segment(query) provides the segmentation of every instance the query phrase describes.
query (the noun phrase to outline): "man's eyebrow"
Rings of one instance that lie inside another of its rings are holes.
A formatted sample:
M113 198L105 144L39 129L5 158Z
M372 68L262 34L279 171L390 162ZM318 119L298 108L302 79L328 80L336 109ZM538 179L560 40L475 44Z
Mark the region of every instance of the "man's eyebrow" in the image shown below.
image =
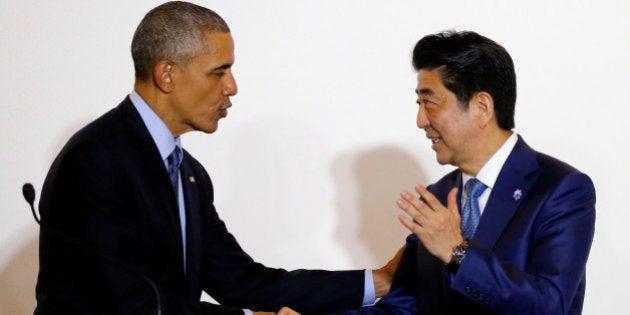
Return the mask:
M416 94L418 95L422 95L433 96L435 94L433 90L428 88L422 88L424 89L416 90Z
M230 63L226 64L224 64L212 69L212 71L223 70L224 70L228 69L232 67L232 64Z

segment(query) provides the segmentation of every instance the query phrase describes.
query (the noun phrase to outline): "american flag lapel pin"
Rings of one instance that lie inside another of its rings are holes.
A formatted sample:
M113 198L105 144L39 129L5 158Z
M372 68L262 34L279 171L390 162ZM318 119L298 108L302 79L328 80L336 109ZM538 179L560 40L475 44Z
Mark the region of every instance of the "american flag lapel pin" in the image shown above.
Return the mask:
M190 184L191 183L195 183L196 181L194 177L195 176L190 176L189 179Z
M522 195L522 190L520 189L516 189L513 194L513 199L517 201L521 199Z

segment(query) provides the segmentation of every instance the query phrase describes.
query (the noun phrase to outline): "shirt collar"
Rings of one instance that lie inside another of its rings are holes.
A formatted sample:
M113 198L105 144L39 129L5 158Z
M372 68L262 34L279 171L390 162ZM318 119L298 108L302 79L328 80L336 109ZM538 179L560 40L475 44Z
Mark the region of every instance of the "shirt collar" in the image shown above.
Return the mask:
M483 183L490 189L492 189L504 164L509 156L510 153L516 144L518 139L517 134L513 132L510 136L499 149L484 165L477 174L476 178ZM473 176L463 173L462 180L463 186Z
M153 110L142 98L135 90L129 94L129 98L140 115L160 153L162 159L165 160L172 152L175 148L175 146L181 147L181 142L180 137L173 137L172 133L158 115Z

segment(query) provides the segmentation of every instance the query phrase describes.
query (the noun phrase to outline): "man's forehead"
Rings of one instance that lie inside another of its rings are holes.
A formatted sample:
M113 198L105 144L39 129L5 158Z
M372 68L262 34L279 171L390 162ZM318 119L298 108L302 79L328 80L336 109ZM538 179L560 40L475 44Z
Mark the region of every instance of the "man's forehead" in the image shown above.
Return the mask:
M439 71L435 70L428 70L422 69L418 71L417 81L416 94L421 95L430 96L434 96L438 93L438 89L444 86L443 85Z
M198 55L194 58L207 60L213 60L214 63L230 63L230 64L234 62L234 47L232 39L230 33L216 32L212 32L210 33L206 33L206 41L204 44L203 52Z
M234 48L234 43L232 37L230 33L221 32L217 31L210 32L205 32L205 43L206 48L210 51L223 50L228 50L232 51Z

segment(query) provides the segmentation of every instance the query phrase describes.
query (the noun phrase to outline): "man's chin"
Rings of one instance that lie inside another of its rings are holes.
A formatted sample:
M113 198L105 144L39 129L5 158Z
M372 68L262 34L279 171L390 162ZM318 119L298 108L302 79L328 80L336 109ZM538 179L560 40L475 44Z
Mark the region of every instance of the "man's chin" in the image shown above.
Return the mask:
M211 134L218 130L218 123L214 123L216 124L205 126L196 126L195 130L198 131L208 134Z
M450 164L450 159L448 157L440 156L440 154L438 153L436 153L436 159L439 164L442 165Z

